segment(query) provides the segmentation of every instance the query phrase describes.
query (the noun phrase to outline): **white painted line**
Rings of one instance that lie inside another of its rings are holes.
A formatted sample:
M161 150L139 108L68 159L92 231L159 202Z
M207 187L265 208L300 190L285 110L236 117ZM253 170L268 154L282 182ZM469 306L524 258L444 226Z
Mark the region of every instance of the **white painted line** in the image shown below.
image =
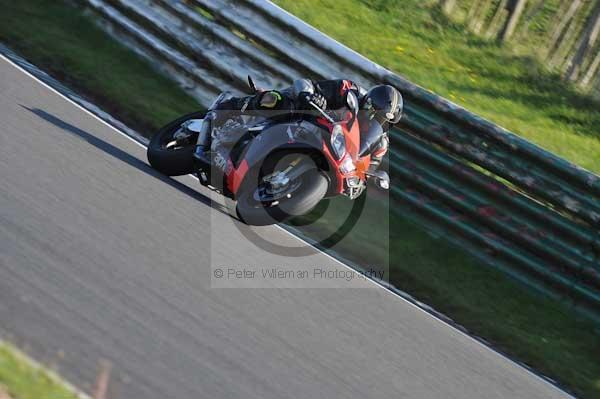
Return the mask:
M551 386L560 393L565 394L574 399L576 398L571 395L538 374L500 352L478 340L469 334L456 328L427 311L388 288L379 282L367 277L368 281L403 301L416 309L432 318L444 326L461 334L477 344L495 353L505 359L530 375ZM0 57L19 70L53 92L116 132L143 148L146 149L147 147L107 122L79 104L44 82L0 53ZM275 225L278 229L295 238L301 242L314 248L320 253L351 271L356 271L352 267L342 262L328 253L321 250L315 247L307 241L295 235L278 225ZM189 177L198 180L196 176L190 174Z

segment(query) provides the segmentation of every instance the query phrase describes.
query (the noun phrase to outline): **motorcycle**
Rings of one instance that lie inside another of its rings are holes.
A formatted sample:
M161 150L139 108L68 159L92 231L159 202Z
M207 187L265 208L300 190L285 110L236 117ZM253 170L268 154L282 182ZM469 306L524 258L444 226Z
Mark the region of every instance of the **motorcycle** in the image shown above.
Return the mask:
M390 178L385 171L369 172L370 150L382 133L380 124L359 116L358 98L351 90L345 96L345 107L335 110L325 110L310 102L315 111L271 116L238 114L230 117L231 111L215 111L217 104L227 99L228 93L222 93L209 108L213 122L220 121L212 126L212 140L209 164L194 157L196 142L206 114L201 112L186 115L166 125L153 136L147 150L147 156L151 166L162 173L172 176L194 173L202 184L237 202L235 207L238 219L249 225L270 225L310 212L322 199L342 195L352 200L358 198L366 189L369 177L379 189L388 190ZM250 88L256 93L254 84L249 76ZM359 127L359 118L364 125Z

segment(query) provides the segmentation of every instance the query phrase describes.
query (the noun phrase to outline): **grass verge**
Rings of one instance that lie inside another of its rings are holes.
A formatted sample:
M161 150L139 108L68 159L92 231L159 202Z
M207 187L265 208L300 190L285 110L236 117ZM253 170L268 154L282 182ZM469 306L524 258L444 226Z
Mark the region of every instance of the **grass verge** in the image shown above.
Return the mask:
M2 397L2 390L4 389L11 399L39 399L43 398L60 399L75 399L79 397L54 377L28 360L26 356L7 344L0 341L0 397Z
M561 303L534 295L500 273L485 266L440 239L434 238L403 218L390 213L389 224L372 223L382 220L387 208L371 197L359 224L334 248L359 264L390 265L390 280L397 286L448 315L478 335L486 338L507 353L565 384L582 396L592 398L600 397L600 341L593 325L575 317ZM0 39L34 63L52 74L141 132L147 132L179 116L200 107L193 100L131 52L95 27L94 22L79 9L60 1L30 0L26 3L0 0L3 12L0 16ZM341 214L349 213L350 201L340 198L334 201L326 215L316 223L301 229L316 237L330 234ZM370 10L364 10L365 22L375 17ZM389 240L389 251L382 250L381 243ZM353 30L364 23L359 21L353 25ZM446 75L437 77L441 85Z
M562 82L557 75L546 72L543 66L533 57L518 55L508 47L502 47L493 41L488 41L468 33L463 25L452 22L437 9L438 1L406 0L274 0L277 4L329 35L376 62L494 122L549 150L589 170L600 173L600 102L579 93L571 86Z

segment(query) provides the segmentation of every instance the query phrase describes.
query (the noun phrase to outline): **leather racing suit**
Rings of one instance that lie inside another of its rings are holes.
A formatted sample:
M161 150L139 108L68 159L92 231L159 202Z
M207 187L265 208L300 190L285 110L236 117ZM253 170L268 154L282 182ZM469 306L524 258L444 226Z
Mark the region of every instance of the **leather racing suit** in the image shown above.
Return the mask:
M214 110L231 110L244 112L248 111L269 110L287 112L292 113L299 110L313 110L307 101L311 101L323 109L337 109L345 106L346 91L354 91L359 100L359 104L363 103L363 99L367 91L352 81L344 79L313 81L308 79L298 79L288 88L281 90L273 90L261 91L254 95L242 97L232 97L225 100L216 105ZM381 126L377 137L372 138L369 148L371 159L369 170L373 172L378 168L389 147L388 131L391 126L385 121ZM198 141L199 146L208 147L209 137L200 137Z

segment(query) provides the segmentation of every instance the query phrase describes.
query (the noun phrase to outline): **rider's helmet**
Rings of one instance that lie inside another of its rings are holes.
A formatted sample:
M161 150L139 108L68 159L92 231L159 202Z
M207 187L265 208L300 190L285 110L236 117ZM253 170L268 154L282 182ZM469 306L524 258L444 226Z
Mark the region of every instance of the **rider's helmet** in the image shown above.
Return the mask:
M399 91L395 88L389 85L378 85L371 88L366 94L363 99L361 108L366 111L369 119L374 119L383 124L387 122L394 124L399 122L402 116L403 108L403 98Z

